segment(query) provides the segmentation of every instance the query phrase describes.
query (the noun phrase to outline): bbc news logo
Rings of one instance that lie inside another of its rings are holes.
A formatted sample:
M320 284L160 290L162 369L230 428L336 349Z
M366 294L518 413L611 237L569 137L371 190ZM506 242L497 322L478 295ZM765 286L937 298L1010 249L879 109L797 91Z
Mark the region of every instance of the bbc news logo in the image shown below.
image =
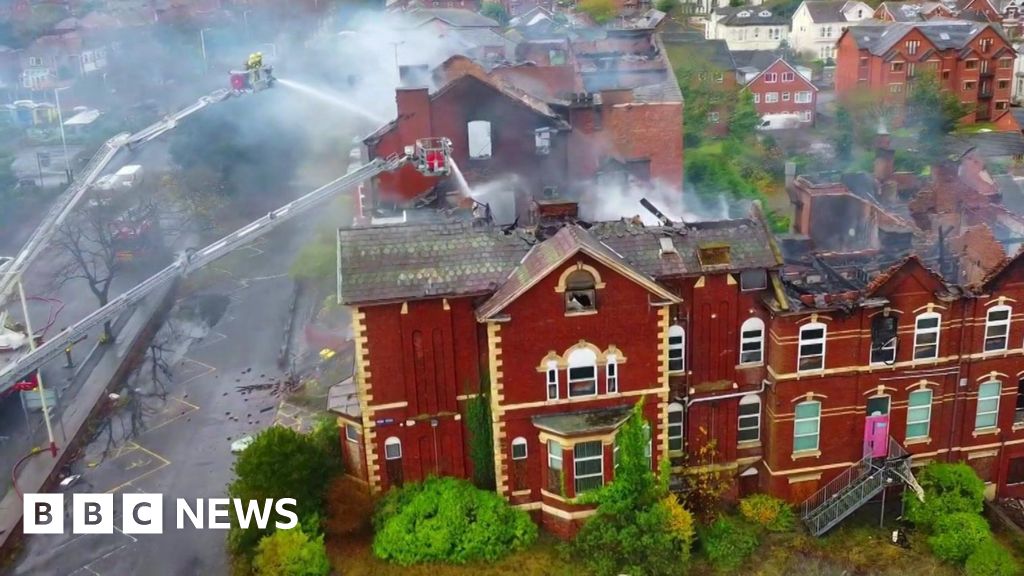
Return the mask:
M276 529L290 529L298 526L298 518L295 511L296 501L290 498L279 499L249 500L221 498L197 499L193 502L180 498L175 500L175 524L177 531L189 527L196 529L229 529L232 509L240 527L245 529L253 525L262 530L268 527L274 514L279 518L273 522ZM73 534L110 534L114 533L116 512L113 494L76 493L72 495L71 520ZM122 493L121 498L121 522L118 529L125 534L160 534L164 532L164 500L162 494L142 494ZM23 502L24 534L65 534L64 494L24 494Z

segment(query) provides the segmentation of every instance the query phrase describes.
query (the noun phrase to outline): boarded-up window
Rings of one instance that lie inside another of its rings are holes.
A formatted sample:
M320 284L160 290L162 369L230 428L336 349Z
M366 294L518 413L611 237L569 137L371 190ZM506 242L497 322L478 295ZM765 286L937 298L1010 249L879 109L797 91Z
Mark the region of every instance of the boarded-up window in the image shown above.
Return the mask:
M486 159L491 158L492 154L491 129L491 123L486 121L472 121L468 123L468 135L469 157L472 159Z

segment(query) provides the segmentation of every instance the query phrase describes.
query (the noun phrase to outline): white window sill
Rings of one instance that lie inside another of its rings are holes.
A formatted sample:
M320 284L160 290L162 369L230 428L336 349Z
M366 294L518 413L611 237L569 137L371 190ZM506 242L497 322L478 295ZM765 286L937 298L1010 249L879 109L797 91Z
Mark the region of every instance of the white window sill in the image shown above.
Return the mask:
M993 435L997 435L1000 433L1000 429L997 427L991 427L989 428L977 429L972 432L972 437L976 438L980 436Z
M749 441L740 441L737 445L737 449L741 450L759 448L763 446L760 440L751 440Z
M1012 429L1015 432L1022 430L1024 430L1024 422L1018 422L1013 424Z
M567 311L564 313L565 317L569 317L584 316L595 315L599 312L595 309L591 309L593 310L589 310L573 311L571 312Z
M759 363L754 363L740 364L736 365L736 369L740 370L747 369L756 368L760 368L764 366L764 362L757 362Z
M915 438L909 438L905 439L904 444L906 446L921 444L928 445L932 442L930 437L917 437Z
M822 454L820 450L802 450L791 454L791 459L796 460L806 458L820 458L821 454Z

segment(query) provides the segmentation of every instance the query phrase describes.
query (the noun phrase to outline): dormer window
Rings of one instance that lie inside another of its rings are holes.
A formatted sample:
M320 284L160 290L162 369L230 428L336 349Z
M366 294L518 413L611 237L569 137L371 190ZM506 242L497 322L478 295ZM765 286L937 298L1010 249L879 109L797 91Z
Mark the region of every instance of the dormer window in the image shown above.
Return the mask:
M772 13L766 10L764 10L757 14L761 17L770 17Z
M736 15L740 18L746 18L750 17L751 13L748 11L741 11Z
M575 313L592 311L596 311L596 302L595 279L588 271L580 269L572 272L566 280L565 301L565 308L567 313Z

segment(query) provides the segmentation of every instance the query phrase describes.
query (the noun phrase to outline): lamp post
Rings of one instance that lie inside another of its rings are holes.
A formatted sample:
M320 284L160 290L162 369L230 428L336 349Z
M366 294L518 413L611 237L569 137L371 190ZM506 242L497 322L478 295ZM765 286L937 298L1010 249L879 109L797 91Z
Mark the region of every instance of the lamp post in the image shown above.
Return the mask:
M48 436L49 444L49 450L54 458L57 456L58 450L54 437L49 408L45 392L41 371L37 369L35 377ZM20 275L15 278L17 285L23 314L23 318L31 351L35 351L37 347L35 340L27 305L23 284ZM13 261L13 258L5 257L0 258L9 261Z
M64 158L67 182L70 185L72 179L72 175L66 142L66 138L59 96L59 92L70 88L70 86L66 86L66 87L54 89L55 103L57 109L59 125Z
M257 44L257 48L265 47L269 47L271 49L270 52L271 57L275 59L277 58L277 48L275 43L263 43L261 44Z
M404 41L395 41L390 43L394 49L394 60L396 72L400 78L399 55L398 48L399 46L405 43Z

